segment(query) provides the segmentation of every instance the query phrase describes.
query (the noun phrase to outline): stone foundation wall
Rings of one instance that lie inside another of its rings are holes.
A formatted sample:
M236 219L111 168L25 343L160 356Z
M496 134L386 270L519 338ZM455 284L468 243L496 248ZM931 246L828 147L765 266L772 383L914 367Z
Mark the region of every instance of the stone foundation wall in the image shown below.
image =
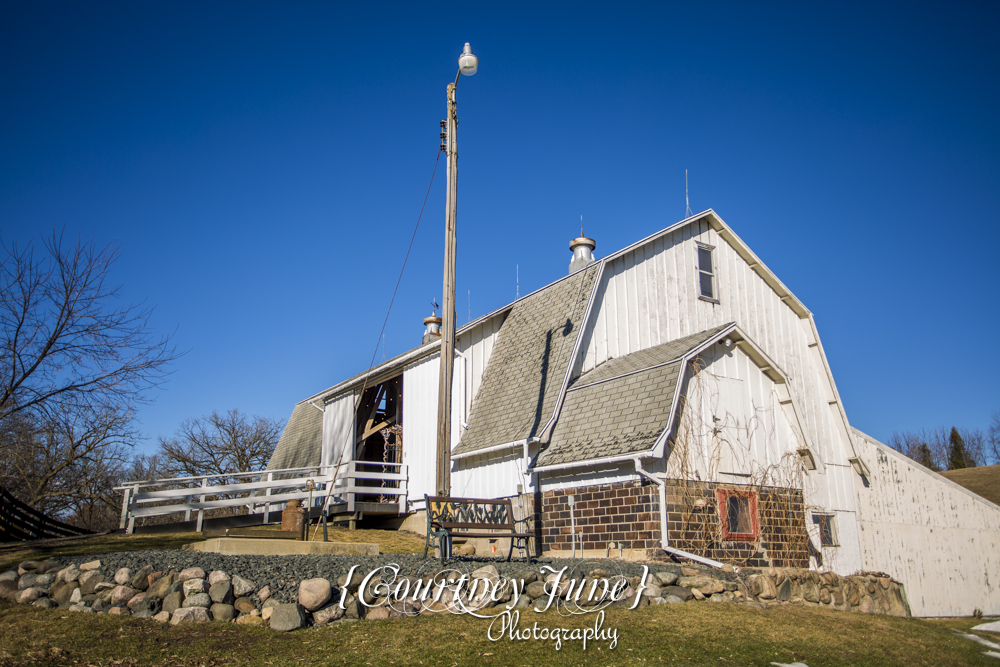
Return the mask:
M542 545L544 552L569 551L573 546L571 539L572 529L568 495L576 497L574 509L577 533L583 535L583 550L606 550L611 542L629 549L650 550L660 547L659 495L658 488L651 484L644 485L637 481L548 491L542 492L541 521Z

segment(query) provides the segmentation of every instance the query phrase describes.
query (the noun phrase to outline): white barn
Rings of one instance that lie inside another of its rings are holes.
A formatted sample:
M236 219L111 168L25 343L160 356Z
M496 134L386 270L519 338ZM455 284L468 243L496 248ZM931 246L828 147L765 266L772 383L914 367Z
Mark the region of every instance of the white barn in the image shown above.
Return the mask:
M514 499L534 525L538 552L564 552L641 554L662 549L737 565L815 567L847 575L861 571L884 572L904 583L913 615L1000 614L1000 507L937 475L850 427L811 313L712 210L707 210L598 260L592 257L593 240L576 238L570 275L460 328L457 332L452 429L452 496ZM404 513L421 509L424 494L434 494L439 341L427 335L425 344L297 403L269 469L334 464L338 459L402 464L408 481Z

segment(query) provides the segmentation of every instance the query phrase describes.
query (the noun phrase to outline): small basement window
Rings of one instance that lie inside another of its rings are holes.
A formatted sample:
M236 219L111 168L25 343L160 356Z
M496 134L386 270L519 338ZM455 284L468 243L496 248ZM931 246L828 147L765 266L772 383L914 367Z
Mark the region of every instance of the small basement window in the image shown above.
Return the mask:
M716 277L714 257L714 247L705 245L697 244L698 260L699 295L701 299L718 302L718 296L716 286Z
M733 541L752 541L756 539L759 529L759 521L757 513L757 494L752 492L719 489L718 494L722 539Z
M839 546L835 524L835 516L831 514L813 514L813 523L818 526L820 535L820 542L822 547L834 547Z

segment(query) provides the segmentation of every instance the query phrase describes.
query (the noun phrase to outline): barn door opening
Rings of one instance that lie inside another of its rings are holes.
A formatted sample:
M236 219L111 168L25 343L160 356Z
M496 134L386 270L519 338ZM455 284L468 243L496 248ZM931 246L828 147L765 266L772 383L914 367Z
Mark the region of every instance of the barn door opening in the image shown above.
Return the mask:
M402 389L403 377L400 375L366 389L357 412L355 455L358 472L373 473L397 473L402 460L403 431L402 416ZM388 488L396 488L399 482L382 479L358 479L355 485ZM369 502L394 502L393 496L380 496L373 488L373 494L363 499Z

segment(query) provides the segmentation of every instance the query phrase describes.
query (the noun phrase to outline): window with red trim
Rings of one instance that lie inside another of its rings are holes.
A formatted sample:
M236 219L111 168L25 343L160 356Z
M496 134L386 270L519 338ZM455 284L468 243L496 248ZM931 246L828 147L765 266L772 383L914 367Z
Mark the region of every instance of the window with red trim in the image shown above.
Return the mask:
M757 494L752 492L723 489L717 489L722 539L732 541L751 541L756 540L759 530L759 524L757 508Z

